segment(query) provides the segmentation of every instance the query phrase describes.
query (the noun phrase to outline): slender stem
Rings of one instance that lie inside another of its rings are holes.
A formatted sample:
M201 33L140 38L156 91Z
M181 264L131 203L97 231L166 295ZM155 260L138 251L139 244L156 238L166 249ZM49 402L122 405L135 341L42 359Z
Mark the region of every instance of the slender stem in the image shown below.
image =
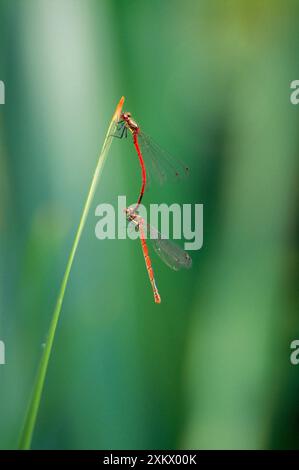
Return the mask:
M111 121L101 150L93 177L78 227L68 260L50 325L46 342L40 362L34 387L29 406L27 411L19 445L19 448L25 450L30 449L33 434L39 409L48 367L50 357L53 345L56 330L67 285L72 265L91 205L99 179L101 175L108 153L112 140L112 134L114 133L121 111L124 101L124 97L122 97L117 106Z

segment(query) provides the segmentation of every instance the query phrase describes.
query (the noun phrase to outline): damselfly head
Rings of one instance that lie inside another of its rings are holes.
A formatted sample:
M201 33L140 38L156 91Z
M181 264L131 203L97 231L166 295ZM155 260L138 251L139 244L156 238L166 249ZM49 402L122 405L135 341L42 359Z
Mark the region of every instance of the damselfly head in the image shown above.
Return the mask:
M135 211L133 207L129 207L125 209L124 209L128 221L132 221L138 218L138 211Z
M122 113L121 117L125 120L127 120L131 118L131 113L129 112L126 112Z
M135 134L139 132L139 127L136 121L133 120L130 112L125 112L121 114L121 121L125 121L126 125L126 126L132 134Z

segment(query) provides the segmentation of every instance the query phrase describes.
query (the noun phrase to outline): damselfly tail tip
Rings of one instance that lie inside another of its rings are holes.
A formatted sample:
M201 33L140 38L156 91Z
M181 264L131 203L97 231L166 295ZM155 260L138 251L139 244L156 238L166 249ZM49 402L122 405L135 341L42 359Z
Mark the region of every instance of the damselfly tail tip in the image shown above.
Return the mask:
M155 295L155 303L160 304L161 302L161 298L159 294L157 292Z

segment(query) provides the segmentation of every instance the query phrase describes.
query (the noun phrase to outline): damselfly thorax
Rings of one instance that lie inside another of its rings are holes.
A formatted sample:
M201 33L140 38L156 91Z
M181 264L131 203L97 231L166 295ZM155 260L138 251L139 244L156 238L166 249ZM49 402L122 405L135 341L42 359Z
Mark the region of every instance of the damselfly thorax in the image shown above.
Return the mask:
M126 112L121 114L120 119L124 121L127 128L132 134L137 134L139 131L139 126L136 121L133 120L130 112Z

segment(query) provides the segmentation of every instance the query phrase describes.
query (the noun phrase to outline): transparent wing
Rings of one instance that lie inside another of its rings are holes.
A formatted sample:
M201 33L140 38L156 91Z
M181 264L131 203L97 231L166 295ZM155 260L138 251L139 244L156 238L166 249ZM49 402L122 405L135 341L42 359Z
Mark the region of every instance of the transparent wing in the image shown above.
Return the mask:
M130 227L136 231L139 231L141 225L143 227L146 238L150 239L152 243L153 247L155 251L164 262L168 266L172 269L176 271L182 269L190 269L192 265L192 260L189 254L172 241L168 239L163 238L160 232L148 224L144 224L143 219L131 208L126 208L127 220Z
M151 168L149 173L152 173L160 184L162 184L169 179L173 181L177 181L189 175L189 167L181 161L176 159L158 145L153 139L143 132L139 131L138 138L142 154L147 168Z
M147 226L147 235L151 240L153 247L155 251L160 257L166 265L175 270L184 269L190 269L192 265L192 260L189 254L172 241L171 240L162 238L161 234L155 229L148 225Z

